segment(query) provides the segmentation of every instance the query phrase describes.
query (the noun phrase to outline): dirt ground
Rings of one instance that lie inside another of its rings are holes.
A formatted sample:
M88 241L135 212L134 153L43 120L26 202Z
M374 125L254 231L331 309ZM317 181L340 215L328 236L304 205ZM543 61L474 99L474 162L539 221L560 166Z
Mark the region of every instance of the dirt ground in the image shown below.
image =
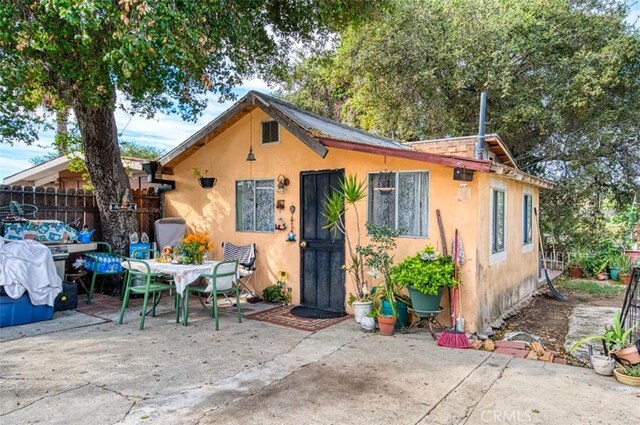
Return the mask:
M622 306L626 286L610 281L601 282L593 280L571 280L561 277L554 282L556 288L566 295L569 299L565 302L559 301L544 294L534 296L529 304L520 310L518 314L506 320L506 325L496 333L493 339L500 340L507 332L520 331L535 335L540 337L540 341L545 348L557 352L559 357L567 359L570 364L581 365L579 361L568 354L563 347L568 330L569 317L574 308L579 305L602 306ZM601 292L597 286L594 291L593 283L603 287Z

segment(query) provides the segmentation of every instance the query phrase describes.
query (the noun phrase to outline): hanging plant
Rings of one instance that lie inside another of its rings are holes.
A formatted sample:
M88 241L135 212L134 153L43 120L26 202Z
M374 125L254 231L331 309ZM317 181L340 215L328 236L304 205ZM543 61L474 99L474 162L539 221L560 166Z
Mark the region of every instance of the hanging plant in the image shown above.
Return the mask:
M195 167L192 170L192 172L194 177L198 178L199 183L202 188L213 188L217 182L217 178L210 176L206 176L207 173L208 175L208 170L204 171L205 176L203 176L199 168Z

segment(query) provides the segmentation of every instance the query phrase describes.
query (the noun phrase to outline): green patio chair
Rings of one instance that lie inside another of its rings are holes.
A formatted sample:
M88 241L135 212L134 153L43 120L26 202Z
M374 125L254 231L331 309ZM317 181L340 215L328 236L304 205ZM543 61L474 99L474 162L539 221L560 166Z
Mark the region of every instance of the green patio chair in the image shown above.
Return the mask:
M227 295L235 293L236 301L238 322L242 323L242 314L240 308L240 290L237 284L238 270L238 261L224 261L215 265L214 269L212 274L205 274L201 275L209 282L207 286L192 286L190 285L185 288L183 304L184 312L183 324L188 327L189 300L191 292L212 294L212 316L215 322L215 329L219 331L219 322L217 298L218 294Z
M121 310L117 324L122 324L125 311L128 305L131 294L144 294L141 312L140 330L144 329L145 319L148 313L147 308L150 293L152 296L152 306L150 312L152 317L155 317L156 307L159 301L159 297L163 292L168 291L175 290L175 285L166 283L159 281L164 275L160 273L152 273L149 266L146 261L128 258L123 258L123 262L126 263L128 271L124 292L124 296ZM176 323L179 323L179 318L180 310L178 307L178 295L176 294L174 305L176 308ZM133 285L134 280L142 284L137 285ZM141 270L135 267L134 264L138 264Z
M96 264L93 271L91 271L92 275L89 289L88 293L87 304L90 304L95 290L95 285L97 280L100 276L104 277L108 276L124 275L128 272L125 268L120 268L116 271L98 271L98 265ZM97 249L104 248L105 252L97 252L100 253L104 253L109 254L120 259L125 257L118 256L112 253L112 249L110 244L106 242L95 242L97 245ZM104 278L101 281L101 286L100 291L103 292L104 290ZM91 254L87 254L87 256L91 256Z

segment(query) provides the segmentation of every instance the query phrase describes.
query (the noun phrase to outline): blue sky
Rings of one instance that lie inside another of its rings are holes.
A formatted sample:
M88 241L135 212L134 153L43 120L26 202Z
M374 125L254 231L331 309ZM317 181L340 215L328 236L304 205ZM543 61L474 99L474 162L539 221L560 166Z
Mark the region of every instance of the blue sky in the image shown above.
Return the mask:
M135 116L130 116L120 110L116 112L116 119L118 128L121 133L120 140L130 140L142 144L157 147L168 151L183 141L207 123L231 106L234 102L218 103L215 97L211 97L206 109L196 122L186 122L176 115L168 115L159 113L152 119L147 119ZM12 146L0 142L0 179L21 171L32 166L30 158L41 155L52 150L44 148L50 145L55 134L51 131L39 135L40 140L31 145L17 143ZM255 79L247 82L233 91L241 98L248 90L256 90L268 93L272 91L263 80Z
M122 134L119 140L131 140L141 144L152 146L167 150L173 148L229 107L233 102L218 103L213 97L209 102L208 107L195 123L183 121L179 116L172 115L158 114L152 119L146 119L139 117L132 117L119 110L116 114L118 128ZM30 146L16 143L12 146L0 143L0 179L18 172L32 166L30 158L46 153L51 150L44 147L50 145L53 137L52 131L40 135L40 141ZM269 93L271 89L262 80L256 79L247 82L235 90L236 94L241 97L249 90L256 90ZM630 0L631 10L629 22L634 23L640 16L640 0Z

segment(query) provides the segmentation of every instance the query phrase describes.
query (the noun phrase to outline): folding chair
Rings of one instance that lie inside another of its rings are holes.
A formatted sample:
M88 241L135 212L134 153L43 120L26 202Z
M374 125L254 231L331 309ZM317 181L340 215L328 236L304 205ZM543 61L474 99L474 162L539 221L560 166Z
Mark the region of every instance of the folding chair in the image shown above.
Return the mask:
M186 223L185 219L177 217L169 217L156 220L154 224L155 228L156 247L159 252L166 246L173 246L178 245L185 235L186 227Z
M238 275L239 277L236 283L240 290L240 295L256 297L257 293L253 284L254 275L257 252L256 244L252 244L237 246L228 242L223 242L223 257L224 261L238 261Z

